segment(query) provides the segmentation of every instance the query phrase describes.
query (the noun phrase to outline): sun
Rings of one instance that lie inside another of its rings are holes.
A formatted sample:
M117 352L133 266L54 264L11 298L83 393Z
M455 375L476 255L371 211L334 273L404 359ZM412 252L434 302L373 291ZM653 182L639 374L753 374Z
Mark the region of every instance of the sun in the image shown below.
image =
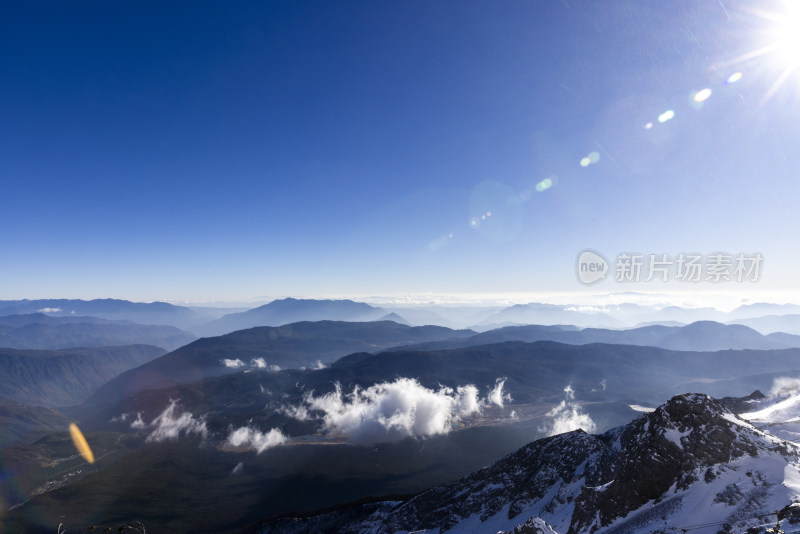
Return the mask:
M753 49L719 65L724 67L740 64L755 66L767 76L771 74L774 78L761 103L768 101L793 78L797 78L795 86L800 91L800 76L796 76L800 62L800 0L775 0L768 8L749 6L743 8L744 13L755 18L758 23L758 28L755 32Z
M768 23L764 31L765 35L771 42L765 46L764 56L769 66L779 74L764 99L770 99L789 79L795 72L800 62L800 4L793 0L789 1L783 0L779 11L765 11L761 10L754 13Z

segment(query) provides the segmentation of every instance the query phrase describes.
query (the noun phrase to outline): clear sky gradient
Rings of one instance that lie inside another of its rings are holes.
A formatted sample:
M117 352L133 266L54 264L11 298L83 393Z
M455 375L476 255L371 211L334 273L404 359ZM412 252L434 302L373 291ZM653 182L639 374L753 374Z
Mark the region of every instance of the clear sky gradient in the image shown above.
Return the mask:
M612 258L619 253L761 252L766 258L761 282L701 288L748 295L757 290L787 295L798 290L797 202L800 197L800 81L797 71L778 79L797 57L782 40L779 51L741 58L774 42L788 8L781 2L502 1L444 1L392 2L258 2L226 4L198 2L23 2L0 9L0 184L2 188L0 298L93 298L233 300L265 295L379 295L425 293L501 293L588 290L575 279L576 254L589 247ZM678 282L635 287L606 280L597 291L688 289Z

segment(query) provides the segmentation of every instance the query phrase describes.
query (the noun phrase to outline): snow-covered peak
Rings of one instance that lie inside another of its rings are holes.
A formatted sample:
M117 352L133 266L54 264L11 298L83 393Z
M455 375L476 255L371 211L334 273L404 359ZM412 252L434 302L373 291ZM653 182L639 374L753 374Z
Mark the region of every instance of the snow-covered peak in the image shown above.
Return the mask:
M434 488L400 504L375 504L335 516L323 515L268 526L263 532L307 532L313 521L313 529L323 530L326 525L337 531L383 533L422 531L433 532L543 533L550 534L675 531L702 523L710 526L692 532L742 531L778 517L771 513L782 509L785 517L792 506L800 502L800 459L798 447L756 428L735 415L724 403L702 394L687 394L674 397L651 413L644 414L632 422L598 436L576 431L535 441L491 465L464 478Z

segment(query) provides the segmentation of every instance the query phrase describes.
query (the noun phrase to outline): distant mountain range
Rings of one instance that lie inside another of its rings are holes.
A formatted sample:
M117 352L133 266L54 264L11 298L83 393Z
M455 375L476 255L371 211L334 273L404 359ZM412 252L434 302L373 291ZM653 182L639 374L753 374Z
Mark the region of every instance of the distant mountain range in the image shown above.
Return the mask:
M520 304L505 308L491 315L480 322L477 326L496 327L524 324L549 325L569 324L581 327L621 327L626 325L623 321L616 319L605 313L597 311L586 312L564 306L538 303Z
M569 324L581 327L610 328L630 327L642 323L654 323L663 324L676 323L685 324L702 321L713 321L727 323L745 324L765 333L780 331L800 334L800 306L792 304L780 304L760 303L743 305L729 312L725 312L712 308L685 308L677 306L653 307L631 304L600 306L559 305L536 303L515 305L502 309L474 324L474 328L532 324L547 325ZM794 318L786 318L782 323L780 317L794 315ZM762 318L770 315L770 319Z
M780 333L765 335L743 325L727 325L709 321L701 321L683 326L670 326L654 325L636 328L615 330L591 328L579 329L572 326L547 326L537 325L505 327L458 339L423 344L413 347L422 350L467 347L507 341L521 341L530 342L546 340L572 344L605 343L611 344L651 346L675 350L710 351L733 349L761 349L765 350L795 347L800 347L800 336Z
M146 345L132 345L117 347L83 348L56 350L26 350L0 349L0 396L32 406L49 407L58 407L74 405L83 401L99 387L124 371L139 366L164 354L164 349Z
M24 349L56 349L82 347L93 347L144 344L159 346L167 350L173 350L196 339L193 335L168 325L142 325L128 321L116 321L91 317L69 316L52 316L40 313L22 315L0 316L0 347Z
M116 320L125 320L148 325L169 325L183 329L192 327L209 321L209 318L187 307L177 306L163 302L141 303L115 299L97 299L93 300L67 299L42 299L32 300L0 301L0 315L23 315L37 313L45 313L52 316L67 316L71 315L88 316Z
M316 300L287 298L273 301L265 305L244 312L229 314L204 326L202 331L207 335L219 335L239 330L260 326L275 326L304 321L334 320L339 321L373 321L380 320L390 312L364 303L347 300Z
M578 430L534 442L483 469L461 479L432 488L411 499L378 501L341 508L325 513L267 521L249 532L261 534L286 534L348 532L369 532L377 534L416 531L454 532L577 533L645 533L696 530L699 523L720 532L756 532L790 519L793 524L800 519L800 446L762 432L712 398L697 394L683 394L628 424L596 436Z
M115 299L80 300L76 299L53 299L0 301L0 316L42 314L52 317L83 316L119 321L129 321L144 325L169 325L195 334L207 336L219 335L257 326L278 326L295 322L327 320L352 321L374 321L386 318L410 325L434 325L459 328L469 327L479 331L519 325L571 325L581 328L628 328L640 324L676 325L704 321L745 324L763 333L782 332L800 335L800 305L759 303L741 306L727 313L711 308L684 308L676 306L659 307L628 303L603 306L559 305L533 302L505 307L489 306L445 306L434 304L409 306L395 305L380 307L351 300L323 300L287 298L275 300L253 309L225 314L226 308L178 306L163 302L141 303Z
M800 314L789 314L785 315L769 315L735 320L730 323L746 325L764 334L775 333L784 333L796 335L800 335Z

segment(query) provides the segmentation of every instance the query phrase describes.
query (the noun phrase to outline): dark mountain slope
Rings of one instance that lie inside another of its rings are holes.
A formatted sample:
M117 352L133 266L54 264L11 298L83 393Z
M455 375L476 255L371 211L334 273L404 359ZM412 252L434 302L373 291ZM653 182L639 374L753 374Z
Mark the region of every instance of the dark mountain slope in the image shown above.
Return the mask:
M345 355L360 351L380 351L390 346L408 344L435 339L443 339L471 335L473 331L459 331L437 326L411 327L389 321L365 322L318 321L296 323L279 327L259 327L210 338L203 338L119 376L97 392L87 408L91 410L96 405L116 402L139 391L198 381L204 378L240 372L244 369L257 370L276 370L273 366L280 368L316 367L333 361Z
M33 406L57 407L74 405L85 400L99 387L121 373L163 355L165 351L157 347L145 345L114 347L82 348L45 351L0 349L0 396Z

